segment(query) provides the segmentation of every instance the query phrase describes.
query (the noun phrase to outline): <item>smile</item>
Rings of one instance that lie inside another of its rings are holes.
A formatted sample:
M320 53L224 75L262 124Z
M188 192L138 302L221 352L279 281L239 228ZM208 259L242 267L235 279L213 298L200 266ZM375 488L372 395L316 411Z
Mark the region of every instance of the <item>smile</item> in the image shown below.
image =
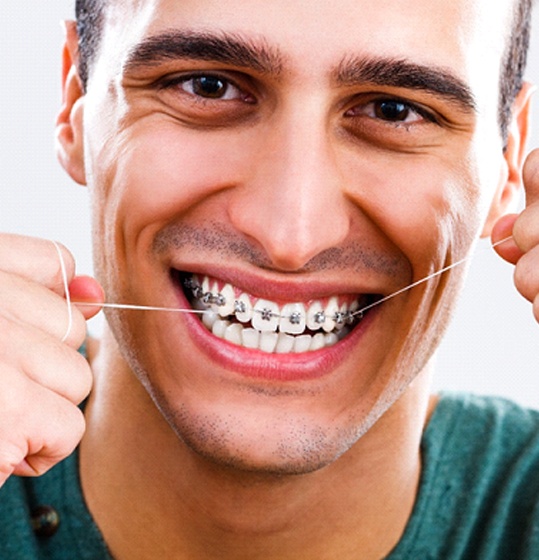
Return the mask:
M180 274L180 279L184 292L193 308L205 312L201 316L202 323L214 336L238 346L267 353L306 353L333 346L348 335L365 317L360 310L377 299L374 295L354 296L335 296L305 303L293 302L282 304L250 295L229 284L221 283L206 276Z

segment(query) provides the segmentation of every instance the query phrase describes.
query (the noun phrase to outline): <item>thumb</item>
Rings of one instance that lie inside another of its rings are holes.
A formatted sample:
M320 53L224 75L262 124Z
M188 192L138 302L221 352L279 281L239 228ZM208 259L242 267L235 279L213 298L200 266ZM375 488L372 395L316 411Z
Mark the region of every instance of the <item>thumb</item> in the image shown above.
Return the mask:
M105 296L104 291L100 284L94 279L88 276L77 276L69 283L69 289L71 298L86 319L90 319L100 311L101 307L80 305L85 302L94 303L103 303L105 300Z

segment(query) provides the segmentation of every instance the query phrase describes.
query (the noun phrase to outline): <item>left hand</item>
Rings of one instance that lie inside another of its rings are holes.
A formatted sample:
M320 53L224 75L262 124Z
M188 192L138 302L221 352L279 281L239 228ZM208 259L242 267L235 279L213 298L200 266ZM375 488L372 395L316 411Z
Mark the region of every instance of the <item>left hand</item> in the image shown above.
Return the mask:
M512 239L494 248L498 254L507 261L516 265L514 279L515 285L520 293L533 304L533 310L535 318L539 323L539 149L535 149L528 157L525 164L523 174L526 197L526 207L520 215L508 215L501 218L496 224L492 232L492 243L496 242L512 235Z

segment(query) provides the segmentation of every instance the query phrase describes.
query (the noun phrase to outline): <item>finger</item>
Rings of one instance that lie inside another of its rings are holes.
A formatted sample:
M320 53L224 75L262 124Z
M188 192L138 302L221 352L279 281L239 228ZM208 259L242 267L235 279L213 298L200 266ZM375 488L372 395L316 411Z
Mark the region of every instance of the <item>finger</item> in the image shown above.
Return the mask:
M22 277L0 271L0 293L2 293L2 304L0 308L0 316L23 325L29 325L43 331L60 340L65 339L66 344L76 349L83 343L86 336L86 323L82 314L76 308L72 308L72 321L69 333L65 337L70 321L67 303L64 298L54 293L48 288ZM0 324L0 337L5 332L6 326Z
M523 171L523 178L526 197L526 204L527 206L532 204L539 203L539 147L529 154L526 160Z
M513 233L516 243L523 252L527 252L533 247L539 244L539 149L535 149L528 157L525 164L523 172L523 178L526 195L526 207L519 217L514 226Z
M92 306L91 307L78 304L83 302L102 303L105 301L105 296L104 291L100 284L93 278L86 276L78 276L73 279L69 285L69 289L72 301L83 315L85 319L89 319L97 314L101 308Z
M509 214L500 218L496 223L492 231L491 240L495 250L503 259L512 264L516 264L523 254L523 253L518 246L512 236L515 222L518 218L518 214Z
M533 313L535 318L538 323L539 321L539 294L535 297L533 305Z
M539 245L539 201L536 201L525 208L516 221L513 230L513 235L516 243L523 252L527 252L532 248Z
M60 395L66 399L77 405L85 399L90 392L93 379L90 366L87 361L79 352L40 330L5 319L0 317L0 324L3 334L0 346L0 367L8 366L20 372L33 381Z
M0 270L14 274L44 285L59 295L64 295L64 281L61 264L57 248L51 241L13 234L0 234ZM69 281L73 278L75 270L75 261L70 252L61 244L57 244L62 256L66 271L67 277Z
M6 392L2 397L2 422L0 426L0 485L12 474L28 476L40 475L71 453L82 437L85 427L84 417L80 409L69 401L24 377L17 371L4 367L1 375L6 381Z
M539 293L539 268L537 264L539 261L539 244L521 257L515 268L515 285L520 293L527 299L532 302L536 299Z
M27 455L24 460L17 465L13 474L20 476L40 476L59 462L69 456L75 449L83 437L86 427L85 417L81 410L67 401L56 398L54 400L56 407L56 413L48 426L48 433L44 436L33 438L30 442Z

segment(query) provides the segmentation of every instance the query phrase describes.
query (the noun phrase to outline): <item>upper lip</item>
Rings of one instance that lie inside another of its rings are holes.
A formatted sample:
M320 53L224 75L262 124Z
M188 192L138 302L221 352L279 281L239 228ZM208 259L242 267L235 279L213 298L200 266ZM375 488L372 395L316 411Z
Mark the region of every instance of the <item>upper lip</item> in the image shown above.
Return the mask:
M198 266L172 265L171 269L184 273L210 277L227 284L231 284L236 288L255 297L280 302L307 302L339 295L351 294L357 296L372 294L385 295L399 286L390 287L386 285L382 288L380 278L376 286L357 280L355 273L349 274L350 278L345 278L340 271L340 280L323 280L315 278L313 273L302 274L284 273L277 273L265 272L261 274L233 268L222 268L210 264ZM388 284L386 278L384 284Z

